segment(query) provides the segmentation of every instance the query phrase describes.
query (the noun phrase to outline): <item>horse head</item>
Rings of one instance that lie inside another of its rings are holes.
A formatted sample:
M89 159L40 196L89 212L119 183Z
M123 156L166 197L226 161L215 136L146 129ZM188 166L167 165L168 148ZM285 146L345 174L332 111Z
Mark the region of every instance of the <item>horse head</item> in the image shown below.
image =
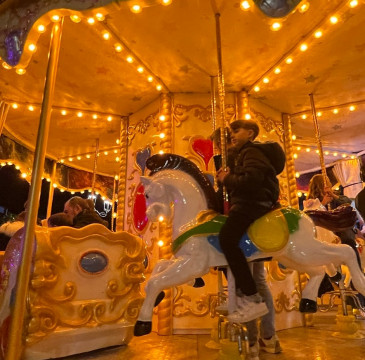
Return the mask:
M140 180L143 185L145 189L146 206L147 206L146 214L149 220L153 222L158 221L161 216L165 218L170 218L172 215L172 208L170 205L171 202L168 196L169 192L166 185L161 183L157 181L152 181L150 178L141 176Z

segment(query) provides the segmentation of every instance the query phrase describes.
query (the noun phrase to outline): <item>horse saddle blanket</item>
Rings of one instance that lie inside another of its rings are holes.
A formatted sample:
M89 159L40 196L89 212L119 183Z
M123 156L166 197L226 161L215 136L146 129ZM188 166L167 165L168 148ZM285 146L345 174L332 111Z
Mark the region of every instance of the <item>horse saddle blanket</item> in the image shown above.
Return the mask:
M289 234L295 232L299 226L299 220L303 214L299 210L288 207L273 210L255 221L249 228L247 233L242 236L239 246L247 258L258 251L265 252L273 252L281 250L287 243L289 238ZM173 241L172 245L172 249L174 253L178 251L182 244L188 239L193 236L206 236L209 243L222 253L219 243L218 234L227 217L216 213L210 210L199 213L193 224L190 224L182 234Z

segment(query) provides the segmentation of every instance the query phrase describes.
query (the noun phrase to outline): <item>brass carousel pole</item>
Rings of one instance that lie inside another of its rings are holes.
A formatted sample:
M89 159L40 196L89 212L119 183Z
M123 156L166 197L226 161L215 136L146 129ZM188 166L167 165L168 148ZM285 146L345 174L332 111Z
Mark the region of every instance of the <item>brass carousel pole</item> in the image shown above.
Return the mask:
M92 185L92 189L91 196L92 194L92 199L94 202L95 188L96 176L97 166L97 162L99 154L99 139L96 139L95 148L94 163L93 170Z
M16 288L14 294L16 294L10 324L8 348L5 357L6 360L18 360L21 358L25 341L25 330L24 321L27 314L27 297L34 243L35 228L37 219L45 157L47 145L51 114L51 110L56 79L62 30L63 23L63 19L58 23L54 23L52 30L45 85L36 145L32 174L32 179L28 196L29 202L25 223L25 230L23 246L22 259L18 270Z
M237 98L237 113L236 111L237 116L236 119L245 119L245 115L250 113L249 108L248 99L248 95L247 91L240 91L237 95L236 100Z
M166 135L161 140L160 146L164 153L172 153L173 139L172 102L171 94L162 93L160 96L160 115L164 115L164 120L161 124L161 131ZM172 324L173 314L173 289L170 288L165 290L165 297L158 307L158 335L171 335L173 328ZM172 235L172 221L166 219L159 224L159 237L163 244L159 249L159 259L170 259L172 255L171 247Z
M211 76L211 106L212 120L213 130L214 132L217 128L217 124L216 103L216 96L215 81L215 77L213 76Z
M124 117L121 119L120 138L120 161L119 166L118 197L117 213L116 226L116 231L121 231L124 229L125 211L125 199L127 179L128 152L128 137L129 117Z
M115 202L116 196L115 197L116 184L118 177L116 174L113 180L113 184L112 199L112 209L111 226L111 231L113 231L115 230L114 221L115 206Z
M54 187L56 172L57 162L55 161L53 162L52 171L50 185L48 200L47 209L47 213L46 218L48 219L50 216L52 212L53 199L54 195Z
M284 142L284 147L286 159L286 170L287 178L288 194L287 192L288 198L289 206L299 209L299 203L297 193L297 187L295 173L294 160L293 151L292 134L291 119L289 114L282 114L282 120L284 132L283 136Z
M317 116L314 101L313 94L309 94L312 112L312 116L315 129L316 138L318 151L319 151L320 163L324 184L327 186L331 186L332 185L328 183L328 181L325 164L322 145L320 131Z
M10 107L9 104L4 101L1 101L0 104L0 136L1 136L6 119L8 112Z

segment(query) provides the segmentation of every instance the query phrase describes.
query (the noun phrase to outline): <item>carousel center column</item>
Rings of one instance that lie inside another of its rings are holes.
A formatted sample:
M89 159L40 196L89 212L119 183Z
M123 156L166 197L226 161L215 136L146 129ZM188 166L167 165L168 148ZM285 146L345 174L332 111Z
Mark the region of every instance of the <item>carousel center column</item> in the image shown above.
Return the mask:
M165 153L172 153L173 136L172 103L171 95L164 93L160 95L160 115L164 115L164 121L161 122L161 132L165 134L160 143L161 150ZM173 308L173 289L165 289L165 297L158 307L158 328L157 330L159 335L171 335L173 328L172 314ZM163 244L159 249L159 259L170 259L172 255L171 247L172 235L172 221L164 221L160 222L159 229L159 237Z
M120 140L120 160L118 188L118 201L117 212L116 227L116 231L121 231L124 229L125 215L125 201L126 191L127 175L128 153L128 137L129 117L121 117Z

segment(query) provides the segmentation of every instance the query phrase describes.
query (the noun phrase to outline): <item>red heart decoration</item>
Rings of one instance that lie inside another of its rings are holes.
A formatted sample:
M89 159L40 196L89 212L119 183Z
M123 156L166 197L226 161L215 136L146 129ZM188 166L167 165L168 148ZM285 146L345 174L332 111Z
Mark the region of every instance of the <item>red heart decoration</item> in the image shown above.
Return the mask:
M209 162L213 155L213 144L211 140L207 139L194 139L192 143L192 148L203 160L205 164L206 168L205 170L207 171Z
M144 186L141 184L139 184L136 190L134 202L133 207L133 218L134 226L137 230L141 232L144 229L148 222L148 219L146 215L146 204L144 190Z

